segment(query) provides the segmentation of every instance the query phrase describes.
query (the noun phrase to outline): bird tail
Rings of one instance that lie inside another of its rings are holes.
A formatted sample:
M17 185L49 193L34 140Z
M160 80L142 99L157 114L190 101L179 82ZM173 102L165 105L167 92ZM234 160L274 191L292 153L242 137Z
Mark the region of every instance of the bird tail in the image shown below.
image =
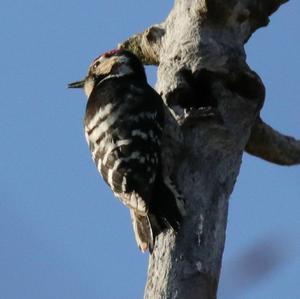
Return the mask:
M143 215L139 214L136 210L130 209L130 213L132 221L133 228L136 241L139 248L143 253L148 250L151 252L154 244L153 243L154 238L153 236L153 232L150 221L148 215Z
M132 220L133 228L135 235L136 241L141 251L144 252L148 249L151 254L154 247L156 237L163 231L168 228L172 228L176 232L178 232L180 228L182 220L185 214L184 204L184 200L173 181L170 177L162 178L162 176L158 175L156 181L152 199L151 199L148 213L141 215L136 210L130 209L130 212Z

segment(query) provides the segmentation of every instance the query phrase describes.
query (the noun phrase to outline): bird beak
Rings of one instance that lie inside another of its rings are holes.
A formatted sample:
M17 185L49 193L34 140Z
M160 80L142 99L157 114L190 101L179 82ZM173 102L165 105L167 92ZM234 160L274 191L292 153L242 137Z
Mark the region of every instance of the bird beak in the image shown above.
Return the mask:
M68 88L83 88L84 86L85 80L83 80L74 82L68 84Z

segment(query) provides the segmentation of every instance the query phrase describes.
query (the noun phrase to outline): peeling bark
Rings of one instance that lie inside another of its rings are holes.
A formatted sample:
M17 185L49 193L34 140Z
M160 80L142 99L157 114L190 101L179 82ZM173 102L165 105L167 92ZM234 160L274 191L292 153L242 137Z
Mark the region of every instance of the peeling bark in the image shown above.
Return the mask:
M154 26L120 44L119 47L131 50L146 64L158 65L158 80L156 88L162 97L171 114L167 114L163 152L164 172L174 176L186 200L186 216L182 227L178 234L168 231L157 238L153 253L150 257L147 283L144 299L197 299L212 299L216 297L226 233L228 201L239 172L242 156L245 149L250 153L279 164L292 164L299 163L299 141L280 135L265 124L257 122L259 112L263 105L265 93L264 85L258 75L247 65L244 45L255 30L268 24L270 15L288 0L175 0L174 6L166 20L159 25ZM216 117L207 118L203 111L217 112Z

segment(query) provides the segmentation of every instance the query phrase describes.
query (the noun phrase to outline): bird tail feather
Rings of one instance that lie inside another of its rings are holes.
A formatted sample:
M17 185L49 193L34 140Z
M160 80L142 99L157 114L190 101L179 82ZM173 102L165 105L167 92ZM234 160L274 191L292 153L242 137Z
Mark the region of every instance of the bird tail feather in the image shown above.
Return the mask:
M140 250L143 252L148 251L146 250L152 251L154 245L153 240L154 242L153 231L151 225L150 220L148 215L143 215L139 214L136 210L130 209L130 214L131 216L134 233L137 244Z
M141 251L144 252L148 249L151 254L154 247L156 237L163 231L168 228L172 228L175 232L179 231L185 213L184 204L184 200L175 184L170 177L162 178L162 176L157 176L153 196L150 202L148 214L141 215L136 210L130 209L130 212L136 241Z

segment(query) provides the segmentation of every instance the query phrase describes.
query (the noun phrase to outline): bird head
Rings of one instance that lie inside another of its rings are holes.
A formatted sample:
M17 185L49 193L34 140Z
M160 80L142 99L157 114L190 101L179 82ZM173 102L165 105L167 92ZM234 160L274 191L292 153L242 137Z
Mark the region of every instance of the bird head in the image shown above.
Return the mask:
M74 82L68 85L69 88L84 88L85 93L88 97L96 86L102 81L107 78L117 78L127 76L133 76L137 79L146 81L146 77L143 65L136 56L132 53L126 50L120 49L116 49L105 53L96 58L90 66L87 75L83 80Z

